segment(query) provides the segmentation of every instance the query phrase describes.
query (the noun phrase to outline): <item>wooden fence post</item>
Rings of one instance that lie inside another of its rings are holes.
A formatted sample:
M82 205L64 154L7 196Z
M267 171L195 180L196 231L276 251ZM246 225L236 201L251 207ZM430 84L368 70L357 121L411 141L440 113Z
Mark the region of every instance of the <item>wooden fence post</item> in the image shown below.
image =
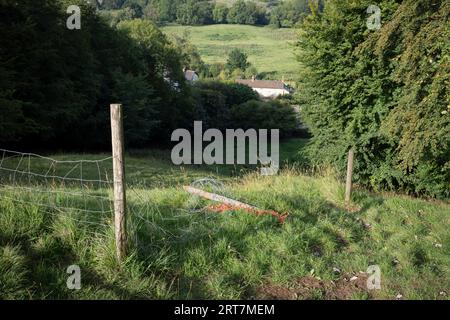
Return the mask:
M118 261L122 262L126 254L127 239L126 230L126 202L125 179L124 150L124 141L122 113L122 104L110 104L111 124L112 144L113 166L114 190L114 213L116 250Z
M346 186L345 197L345 201L347 204L350 203L351 199L352 187L353 164L354 160L354 152L353 148L349 150L348 156L347 171Z

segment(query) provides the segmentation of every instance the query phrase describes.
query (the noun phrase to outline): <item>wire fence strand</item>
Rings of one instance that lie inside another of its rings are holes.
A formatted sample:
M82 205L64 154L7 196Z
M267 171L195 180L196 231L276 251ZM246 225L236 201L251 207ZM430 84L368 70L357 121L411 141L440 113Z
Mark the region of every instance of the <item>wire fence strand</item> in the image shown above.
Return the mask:
M29 208L39 208L54 217L64 216L81 224L102 227L109 227L104 221L110 221L113 213L113 205L111 199L113 182L108 179L108 172L112 165L112 157L108 157L97 160L88 159L72 160L60 160L32 153L24 153L0 148L0 199L5 199L15 204Z

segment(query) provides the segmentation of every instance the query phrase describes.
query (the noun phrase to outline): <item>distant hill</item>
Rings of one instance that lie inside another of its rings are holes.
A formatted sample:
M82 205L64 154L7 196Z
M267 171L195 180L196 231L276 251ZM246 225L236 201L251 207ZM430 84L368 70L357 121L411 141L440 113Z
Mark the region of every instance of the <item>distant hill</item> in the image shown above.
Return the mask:
M259 73L263 73L266 78L273 79L282 79L289 80L294 79L297 74L298 66L291 43L295 40L295 31L292 29L280 29L268 27L263 27L239 25L210 25L208 26L169 26L161 28L164 33L182 35L185 30L188 30L191 43L196 45L203 59L207 63L215 63L220 62L225 63L229 52L234 48L239 48L248 54L249 60L257 69Z

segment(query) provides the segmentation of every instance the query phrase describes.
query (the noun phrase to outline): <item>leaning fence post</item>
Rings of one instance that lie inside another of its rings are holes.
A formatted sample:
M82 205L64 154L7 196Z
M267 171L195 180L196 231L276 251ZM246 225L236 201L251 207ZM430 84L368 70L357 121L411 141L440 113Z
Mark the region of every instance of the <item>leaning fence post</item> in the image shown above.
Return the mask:
M353 148L349 150L348 155L347 169L346 186L345 197L345 201L348 205L351 199L352 187L352 180L353 168L354 156L354 152Z
M112 144L113 166L114 190L114 215L116 252L119 263L123 260L126 255L126 245L127 241L126 228L126 205L125 182L124 150L124 141L122 113L122 104L110 104L111 124Z

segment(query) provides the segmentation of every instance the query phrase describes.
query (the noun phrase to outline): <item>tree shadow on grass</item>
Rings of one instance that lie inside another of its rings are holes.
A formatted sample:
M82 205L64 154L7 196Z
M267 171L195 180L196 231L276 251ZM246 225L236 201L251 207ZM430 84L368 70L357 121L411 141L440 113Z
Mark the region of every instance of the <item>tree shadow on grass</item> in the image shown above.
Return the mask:
M93 232L105 233L104 226L100 225L77 225L75 229L61 229L57 221L62 218L42 210L43 223L30 230L23 229L23 225L19 225L22 229L14 225L10 226L17 231L8 233L0 232L0 247L12 247L16 248L17 259L24 262L20 270L25 270L23 275L16 274L20 282L13 286L20 288L20 292L25 290L27 294L16 295L17 298L42 299L77 299L81 298L94 299L115 298L137 299L150 298L143 294L138 293L129 290L119 282L115 283L108 281L91 267L89 259L85 260L73 246L59 236L65 234L70 237L70 232L75 230L81 234L74 234L73 237L88 236ZM71 290L67 288L67 280L69 276L66 269L72 265L79 265L81 269L81 290ZM15 261L10 259L2 262L4 266L14 265ZM122 271L116 270L111 270L112 273ZM95 222L100 218L95 217ZM12 289L6 286L6 290Z
M183 266L190 261L189 253L201 251L209 260L205 262L198 262L200 266L204 263L206 268L221 269L221 259L214 256L214 247L222 241L230 245L234 252L234 258L244 262L252 250L256 250L254 239L261 236L276 239L285 232L289 236L284 227L275 218L268 216L256 216L244 211L235 211L223 213L206 212L195 213L171 220L165 220L168 216L176 216L168 206L160 206L158 210L162 213L152 219L152 223L158 226L163 230L149 228L154 231L151 236L146 235L145 227L140 233L140 243L152 243L153 246L137 246L137 256L140 261L147 261L167 249L166 254L176 257L169 268L173 271L168 273L168 278L176 276L178 287L177 297L182 298L209 298L207 280L209 269L199 276L188 276L183 274ZM305 232L306 228L312 227L321 223L322 218L343 215L350 217L349 213L344 212L321 198L313 199L285 196L284 202L290 204L303 203L302 207L298 209L286 220L286 224L298 228L303 240L309 248L304 248L316 257L322 255L322 241L320 237L325 237L334 240L338 251L343 250L348 244L348 240L332 228L320 227L321 235L316 235ZM235 287L242 288L243 292L247 292L245 281L240 274L223 274L224 279L233 283ZM265 276L269 275L272 263L268 257L267 265L261 264L259 272ZM171 236L166 235L162 230L170 231ZM321 202L317 206L317 201Z

